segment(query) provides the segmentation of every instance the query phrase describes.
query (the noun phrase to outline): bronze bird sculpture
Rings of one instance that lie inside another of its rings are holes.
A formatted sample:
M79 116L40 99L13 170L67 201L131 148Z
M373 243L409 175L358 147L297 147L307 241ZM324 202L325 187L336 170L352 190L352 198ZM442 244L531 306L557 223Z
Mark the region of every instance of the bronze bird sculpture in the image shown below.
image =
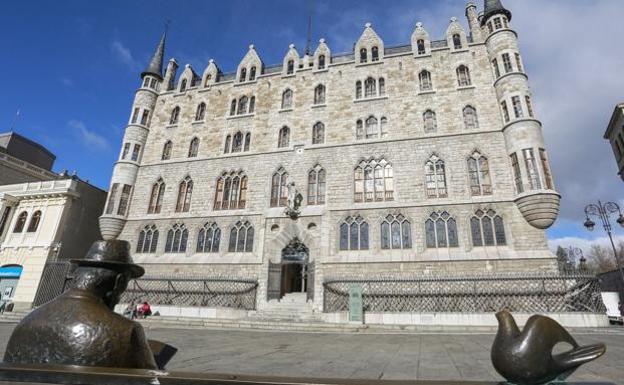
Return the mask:
M551 318L539 315L534 315L529 318L521 333L513 317L509 311L503 310L496 314L499 326L491 351L491 358L494 368L510 383L518 385L533 385L544 384L554 380L562 381L570 375L581 365L598 358L605 353L606 349L603 343L585 346L580 346L568 332L558 323ZM553 348L559 343L566 343L571 345L573 349L557 354L553 354Z

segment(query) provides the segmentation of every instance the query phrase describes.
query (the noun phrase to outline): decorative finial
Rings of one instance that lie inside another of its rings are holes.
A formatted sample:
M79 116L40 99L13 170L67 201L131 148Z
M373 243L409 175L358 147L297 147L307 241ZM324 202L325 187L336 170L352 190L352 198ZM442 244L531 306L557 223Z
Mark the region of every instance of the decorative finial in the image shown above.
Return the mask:
M450 21L453 22L451 23L457 22L458 18L457 20L457 17L451 17Z
M319 39L319 43L324 44L326 40L324 38L320 38L322 39Z
M292 43L290 44L289 45L289 49L294 49L295 47L296 46Z
M249 50L254 50L255 48L254 44L250 44L249 46Z
M190 68L191 66L188 62L186 65L185 63L185 68Z
M213 64L214 63L214 59L210 58L212 59L209 59L209 64Z
M366 22L365 25L366 28L371 28L372 24L370 22Z
M417 22L416 25L417 28L421 28L423 27L423 23L421 22Z

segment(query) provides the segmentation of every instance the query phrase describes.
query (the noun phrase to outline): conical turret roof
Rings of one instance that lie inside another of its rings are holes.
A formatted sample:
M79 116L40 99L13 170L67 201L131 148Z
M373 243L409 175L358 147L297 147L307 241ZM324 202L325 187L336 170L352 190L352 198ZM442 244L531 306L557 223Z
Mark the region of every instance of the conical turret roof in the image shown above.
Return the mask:
M502 4L501 0L484 0L484 11L483 16L481 20L481 24L484 25L488 19L492 16L496 14L504 14L510 21L512 16L511 12L505 8Z
M166 37L166 30L163 34L157 47L146 69L142 72L141 77L143 77L147 74L159 77L161 79L163 79L162 70L165 45Z

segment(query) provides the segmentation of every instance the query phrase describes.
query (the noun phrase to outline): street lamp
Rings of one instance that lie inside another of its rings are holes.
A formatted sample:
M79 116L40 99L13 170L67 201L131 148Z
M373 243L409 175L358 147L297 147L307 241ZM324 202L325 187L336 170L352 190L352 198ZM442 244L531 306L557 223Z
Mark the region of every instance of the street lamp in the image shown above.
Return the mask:
M604 202L598 201L598 204L590 204L585 207L586 220L583 225L591 232L594 228L596 223L590 219L590 216L598 217L602 222L604 230L607 232L611 243L617 268L619 270L622 281L624 285L624 275L613 239L612 234L612 228L609 217L613 214L619 214L616 222L622 227L624 227L624 216L619 206L613 202Z

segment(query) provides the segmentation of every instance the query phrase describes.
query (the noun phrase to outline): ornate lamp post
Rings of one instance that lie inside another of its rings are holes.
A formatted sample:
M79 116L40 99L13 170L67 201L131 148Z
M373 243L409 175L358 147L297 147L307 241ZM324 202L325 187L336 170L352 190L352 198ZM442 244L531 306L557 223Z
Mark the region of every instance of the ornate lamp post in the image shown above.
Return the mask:
M611 214L620 214L616 220L616 221L620 226L624 227L624 217L619 206L613 202L604 202L598 201L598 204L590 204L585 207L586 220L583 225L591 232L594 228L596 223L590 219L590 216L598 217L602 222L604 230L607 232L611 243L617 268L624 284L624 272L621 267L617 252L612 236L612 227L610 221Z

